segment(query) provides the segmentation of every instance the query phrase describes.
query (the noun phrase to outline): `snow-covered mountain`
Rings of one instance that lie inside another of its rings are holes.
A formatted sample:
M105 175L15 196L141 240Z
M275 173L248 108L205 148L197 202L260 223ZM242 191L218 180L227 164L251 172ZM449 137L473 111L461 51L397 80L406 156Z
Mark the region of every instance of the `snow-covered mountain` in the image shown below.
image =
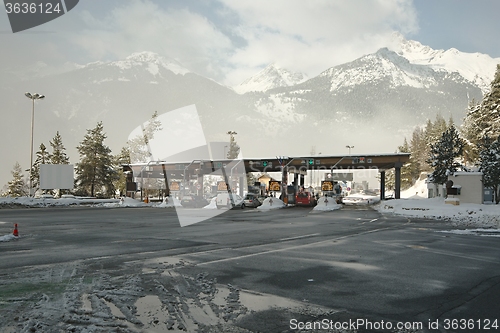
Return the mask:
M292 86L303 82L307 79L306 75L302 73L292 72L286 69L282 68L275 64L271 64L253 76L249 78L234 88L235 91L241 94L248 92L257 91L263 92L275 88Z
M427 65L412 64L405 58L385 48L373 54L367 55L348 63L330 68L316 77L295 86L272 89L259 96L255 104L256 110L262 114L286 115L281 121L296 122L305 119L327 126L337 124L343 127L363 128L367 125L377 126L388 131L407 131L417 125L422 124L428 119L434 119L438 113L445 117L452 117L459 123L465 114L469 101L473 98L480 100L482 96L481 89L463 77L457 72L450 72L440 69L435 69Z
M396 50L394 45L347 63L327 69L319 75L307 80L301 74L294 74L275 65L271 65L234 90L190 71L174 60L149 52L135 53L122 60L111 62L94 62L59 74L33 78L29 80L13 75L0 75L1 80L9 83L0 85L0 98L4 112L0 128L1 141L7 144L0 145L0 156L4 157L5 168L0 170L0 187L9 180L11 168L17 160L27 169L30 128L31 103L23 96L26 91L44 94L46 99L36 102L35 148L43 142L46 146L58 130L61 134L72 163L77 163L79 157L75 148L89 129L101 120L108 136L107 143L115 153L126 144L127 136L134 128L148 120L156 110L159 114L192 104L196 105L208 141L227 141L226 131L232 130L238 133L237 140L245 157L308 154L312 145L325 154L341 154L348 144L366 152L390 152L395 150L417 125L424 124L427 119L433 119L439 113L446 118L452 115L456 122L460 123L472 98L480 100L485 87L489 86L499 59L492 59L486 55L472 55L451 50L438 52L413 41L401 41ZM174 144L183 138L172 138L167 144ZM15 149L8 143L16 140Z
M123 70L131 69L131 68L139 66L143 66L148 72L154 76L161 75L160 68L165 69L175 74L181 74L183 75L190 72L179 63L175 60L160 56L156 53L150 52L141 52L133 53L125 59L126 60L109 63L110 66L116 66Z
M500 58L493 58L488 55L479 53L470 53L462 52L454 48L446 50L435 50L416 41L410 40L406 40L400 33L395 33L393 43L389 48L405 58L412 64L426 65L435 70L443 70L449 72L457 72L464 78L480 88L484 92L489 90L491 81L493 80L497 64L500 63Z

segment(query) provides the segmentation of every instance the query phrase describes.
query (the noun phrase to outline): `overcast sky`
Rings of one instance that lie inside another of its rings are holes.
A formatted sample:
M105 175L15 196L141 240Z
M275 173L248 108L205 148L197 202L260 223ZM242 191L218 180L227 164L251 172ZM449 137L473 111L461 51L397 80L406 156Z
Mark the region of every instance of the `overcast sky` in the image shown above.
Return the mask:
M330 67L349 61L387 45L392 33L397 30L408 39L416 40L435 49L457 48L461 51L486 53L493 57L500 57L500 45L498 41L500 1L494 0L463 1L457 0L421 1L399 0L218 0L80 0L79 4L64 16L33 29L13 34L5 12L0 13L0 69L17 72L21 69L43 68L46 72L68 68L74 63L80 64L121 59L136 51L152 51L177 60L190 70L228 85L236 85L270 63L275 63L289 69L304 72L312 77Z

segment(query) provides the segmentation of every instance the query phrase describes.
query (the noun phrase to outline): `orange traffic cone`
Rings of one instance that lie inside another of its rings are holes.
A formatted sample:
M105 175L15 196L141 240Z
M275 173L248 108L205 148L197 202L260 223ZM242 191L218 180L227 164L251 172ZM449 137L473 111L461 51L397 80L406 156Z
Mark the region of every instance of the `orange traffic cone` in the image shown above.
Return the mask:
M18 231L18 227L17 222L14 226L13 236L14 235L16 237L20 236L19 235Z

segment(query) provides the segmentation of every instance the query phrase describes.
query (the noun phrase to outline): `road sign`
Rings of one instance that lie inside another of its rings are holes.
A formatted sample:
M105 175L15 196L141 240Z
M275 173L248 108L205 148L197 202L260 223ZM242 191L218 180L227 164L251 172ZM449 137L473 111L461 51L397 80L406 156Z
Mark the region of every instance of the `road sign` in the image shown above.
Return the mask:
M201 189L201 185L202 184L198 183L196 185L197 190L200 190Z

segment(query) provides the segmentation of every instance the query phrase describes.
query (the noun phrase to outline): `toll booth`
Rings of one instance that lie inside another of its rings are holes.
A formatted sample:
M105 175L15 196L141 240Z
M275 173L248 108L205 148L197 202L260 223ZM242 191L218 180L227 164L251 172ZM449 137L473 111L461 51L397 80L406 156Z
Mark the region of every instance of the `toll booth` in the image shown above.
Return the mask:
M320 183L322 184L321 189L323 193L323 196L333 197L338 204L342 203L342 189L340 185L337 181L331 180L325 180Z

